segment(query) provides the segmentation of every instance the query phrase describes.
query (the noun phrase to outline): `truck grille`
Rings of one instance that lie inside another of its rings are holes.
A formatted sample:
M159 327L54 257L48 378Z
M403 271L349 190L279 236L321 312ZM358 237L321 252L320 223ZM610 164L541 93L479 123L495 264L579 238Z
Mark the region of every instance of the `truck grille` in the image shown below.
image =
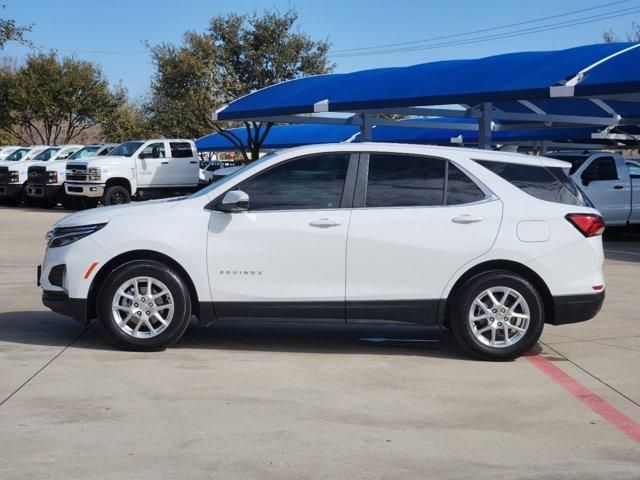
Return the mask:
M42 166L32 166L28 168L28 172L27 183L35 185L42 185L46 184L46 167Z
M87 169L86 165L76 164L68 164L66 171L66 181L87 181L87 175L86 171Z
M7 184L9 179L8 168L7 166L0 166L0 184Z

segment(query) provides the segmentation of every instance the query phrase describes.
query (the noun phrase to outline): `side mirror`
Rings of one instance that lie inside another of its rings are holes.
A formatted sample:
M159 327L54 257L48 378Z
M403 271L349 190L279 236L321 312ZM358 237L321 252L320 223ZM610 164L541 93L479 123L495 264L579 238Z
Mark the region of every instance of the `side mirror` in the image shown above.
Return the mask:
M221 202L215 206L215 210L226 213L240 213L248 210L249 206L249 197L247 193L239 190L234 190L226 193Z

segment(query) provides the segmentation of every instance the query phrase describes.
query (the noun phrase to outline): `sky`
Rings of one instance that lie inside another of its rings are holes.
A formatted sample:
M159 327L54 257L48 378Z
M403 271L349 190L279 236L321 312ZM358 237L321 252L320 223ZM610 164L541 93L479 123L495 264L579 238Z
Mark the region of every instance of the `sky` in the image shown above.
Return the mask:
M525 1L503 0L460 0L447 2L422 0L276 0L259 1L225 0L0 0L6 7L0 14L23 24L34 24L28 38L45 51L53 49L64 55L71 55L100 64L112 84L123 82L133 97L145 96L153 69L148 52L142 42L180 44L183 33L189 30L203 32L212 16L232 12L251 12L274 8L284 11L294 7L299 15L299 29L317 40L328 40L332 45L331 59L336 65L336 72L346 72L370 68L408 65L446 59L471 58L515 51L560 49L585 44L601 42L603 31L610 28L622 34L630 30L632 21L640 22L640 0L615 1L591 0L547 0ZM0 54L23 61L30 52L26 47L9 43ZM416 42L382 48L386 53L366 51L344 52L350 50L405 42ZM574 21L573 27L557 28L559 23ZM523 22L528 22L503 29L493 28ZM562 14L584 9L593 9L570 15ZM504 33L512 34L505 38L490 38ZM468 35L459 35L486 29L491 30ZM552 16L556 17L534 22L530 21Z

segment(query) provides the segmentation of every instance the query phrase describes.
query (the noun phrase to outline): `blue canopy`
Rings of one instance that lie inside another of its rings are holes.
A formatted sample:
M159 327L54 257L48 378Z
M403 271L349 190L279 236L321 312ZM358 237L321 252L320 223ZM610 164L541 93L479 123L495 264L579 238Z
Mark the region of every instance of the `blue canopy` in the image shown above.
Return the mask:
M316 125L303 125L273 126L267 136L261 148L265 150L280 149L304 145L326 143L336 143L346 141L358 133L359 127L350 125L332 125L318 124ZM215 133L200 138L195 141L197 150L201 152L216 151L237 151L238 147L221 134ZM247 148L247 132L245 127L231 129L230 131L242 140L244 147Z
M303 78L270 86L234 101L216 113L217 120L235 120L330 111L357 112L425 106L460 104L468 107L491 102L496 112L580 115L611 118L614 113L640 118L640 104L634 96L640 93L640 47L638 43L613 43L589 45L558 51L511 53L470 60L456 60L432 62L406 67L373 69L343 74L330 74ZM595 97L603 97L604 102L596 103L590 100Z

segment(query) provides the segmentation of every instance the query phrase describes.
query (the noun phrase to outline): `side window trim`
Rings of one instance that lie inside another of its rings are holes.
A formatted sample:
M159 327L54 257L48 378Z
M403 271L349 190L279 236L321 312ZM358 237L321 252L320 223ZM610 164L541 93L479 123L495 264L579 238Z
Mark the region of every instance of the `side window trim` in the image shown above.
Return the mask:
M463 167L449 159L445 158L422 154L414 154L394 152L384 152L361 152L359 162L353 204L353 208L364 208L368 209L375 208L427 208L470 205L491 201L497 198L495 194L485 185ZM441 205L421 206L397 206L375 207L367 206L366 201L370 154L388 154L414 156L418 156L430 159L445 161L445 165L443 195L443 199ZM448 205L446 202L448 190L448 175L450 163L454 163L456 167L474 183L484 194L484 198L480 200L464 204Z
M359 156L358 152L348 151L336 151L332 152L322 152L309 154L293 157L265 168L245 179L235 184L216 197L204 207L207 210L215 211L215 206L220 203L227 193L234 190L242 189L243 184L255 178L256 176L264 174L276 168L291 162L308 157L313 157L321 155L349 155L349 161L342 194L340 206L331 210L347 208L352 208L354 195L356 178L359 174ZM248 211L254 214L278 212L312 211L317 209L273 209L267 210Z

